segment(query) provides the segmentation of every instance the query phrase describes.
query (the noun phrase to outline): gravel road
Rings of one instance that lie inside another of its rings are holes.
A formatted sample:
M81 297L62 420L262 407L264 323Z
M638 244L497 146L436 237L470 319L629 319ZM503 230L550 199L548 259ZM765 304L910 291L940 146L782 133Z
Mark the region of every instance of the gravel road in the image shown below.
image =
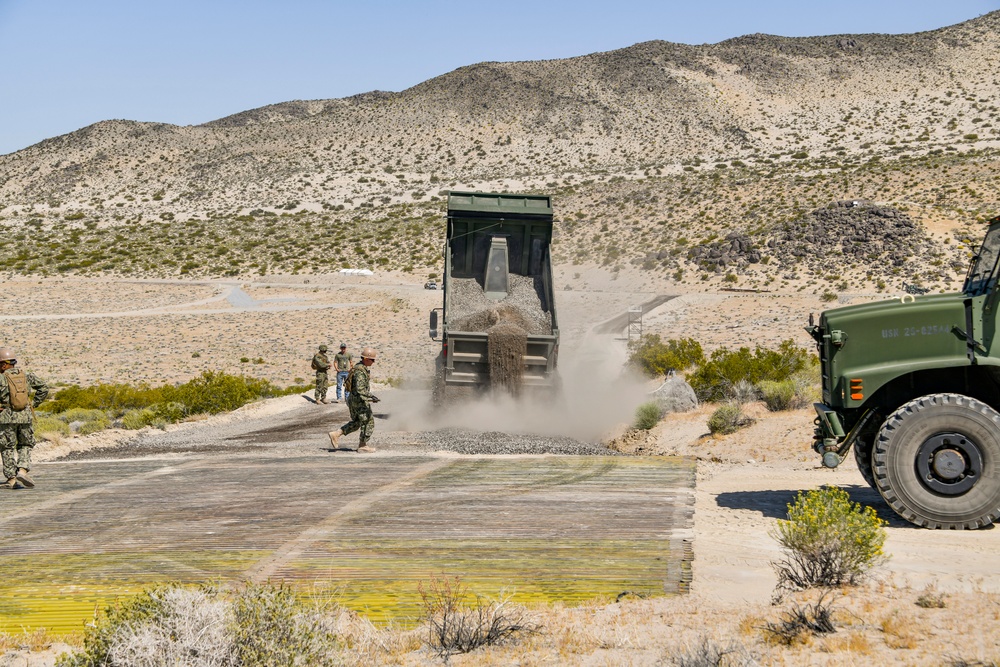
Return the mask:
M256 451L285 449L296 454L329 452L330 444L327 434L349 420L347 406L343 403L319 406L303 396L278 413L237 415L230 419L184 424L166 431L146 429L103 446L67 454L62 460L83 460L99 458L124 458L171 454L242 453ZM405 404L410 410L424 399L424 392L393 390L379 391L383 401L375 406L376 429L373 441L379 453L421 453L444 451L467 455L524 455L528 454L589 455L619 455L600 443L583 441L568 437L459 428L433 428L432 424L417 430L395 430L391 406ZM356 446L356 435L349 435L344 441L349 449Z

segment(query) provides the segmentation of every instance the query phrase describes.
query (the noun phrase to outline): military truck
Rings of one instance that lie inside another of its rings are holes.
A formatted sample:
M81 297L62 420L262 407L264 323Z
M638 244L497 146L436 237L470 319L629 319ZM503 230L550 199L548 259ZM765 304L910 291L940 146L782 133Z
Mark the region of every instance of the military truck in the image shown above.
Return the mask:
M1000 288L997 283L1000 257L1000 217L991 219L983 242L971 261L961 293L930 295L906 294L895 300L836 308L822 312L818 325L810 314L808 330L816 342L821 363L822 403L816 404L814 447L826 467L837 467L852 449L862 476L903 519L928 528L973 529L990 525L1000 517Z
M479 392L498 386L497 332L514 331L514 369L518 385L527 388L551 389L558 381L556 373L559 333L556 316L550 257L553 228L553 210L550 196L469 192L451 192L448 197L446 240L442 283L443 305L430 312L430 336L441 343L434 392L436 403L463 389ZM523 341L517 335L523 330Z

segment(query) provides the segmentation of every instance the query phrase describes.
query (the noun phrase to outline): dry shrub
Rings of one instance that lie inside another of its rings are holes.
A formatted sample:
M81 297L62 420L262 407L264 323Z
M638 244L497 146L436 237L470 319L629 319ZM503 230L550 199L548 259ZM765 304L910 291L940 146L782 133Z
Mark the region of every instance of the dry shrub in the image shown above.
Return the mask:
M82 651L61 656L57 664L61 667L159 667L163 665L197 665L201 667L269 667L273 665L307 665L319 667L335 664L339 647L327 613L303 602L287 586L249 584L235 593L226 593L212 586L190 588L170 584L152 588L110 605L85 628Z
M741 406L756 401L759 397L759 391L757 386L753 383L745 379L741 379L733 384L732 386L727 388L726 393L729 400Z
M898 612L894 611L883 619L880 623L886 645L894 649L913 649L918 645L920 638L920 632L915 628L911 619L903 619Z
M343 657L346 665L373 665L397 662L403 654L418 650L423 644L421 630L403 630L396 627L391 623L384 627L376 626L366 617L346 608L339 607L336 611L334 623L336 634L345 649Z
M741 635L748 636L755 635L759 629L766 622L762 617L754 615L746 615L741 618L738 625L739 632Z
M469 652L485 646L495 646L513 642L523 635L536 634L541 628L529 620L525 608L510 603L510 597L502 591L499 599L490 599L471 594L469 590L458 578L434 577L426 587L421 583L418 588L424 607L424 616L429 634L429 645L440 657Z
M855 630L850 631L826 638L823 642L823 648L828 652L845 652L854 655L873 655L875 652L875 648L863 631Z
M947 595L937 591L933 585L928 585L914 603L921 608L945 608Z
M45 628L40 628L31 631L25 630L19 633L12 633L0 632L0 651L16 650L27 651L40 651L49 648L55 640L50 636Z
M677 667L732 667L756 665L758 664L742 645L736 644L731 644L725 647L721 646L707 637L703 637L696 645L672 653L669 657L671 663Z
M795 605L790 609L785 611L779 621L768 623L763 629L765 641L769 643L789 646L810 643L813 637L837 632L833 620L832 592L826 591L814 604L802 606Z

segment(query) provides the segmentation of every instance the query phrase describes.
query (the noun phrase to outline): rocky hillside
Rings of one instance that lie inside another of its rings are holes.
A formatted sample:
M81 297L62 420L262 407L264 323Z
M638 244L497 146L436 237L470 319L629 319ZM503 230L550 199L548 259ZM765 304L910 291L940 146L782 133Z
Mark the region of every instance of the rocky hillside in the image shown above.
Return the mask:
M867 200L871 210L893 210L913 223L915 232L953 230L999 211L995 165L1000 131L994 124L1000 100L1000 11L959 25L912 35L844 35L801 39L754 34L702 47L656 42L564 60L469 65L398 93L373 92L345 99L287 102L188 127L120 120L102 122L0 158L0 223L19 244L0 251L0 268L15 272L91 272L218 275L329 270L331 264L432 272L439 262L441 195L447 189L540 190L555 193L561 220L561 262L648 269L666 280L719 280L759 287L781 281L795 270L767 258L787 242L809 257L821 242L824 267L804 266L803 274L843 274L848 282L874 283L909 265L899 252L928 260L908 279L947 288L960 249L932 265L933 243L907 243L875 274L842 244L786 238L789 231L808 226L808 214L838 201ZM753 260L718 263L720 239L739 237L736 254ZM884 216L873 215L865 233L879 235Z

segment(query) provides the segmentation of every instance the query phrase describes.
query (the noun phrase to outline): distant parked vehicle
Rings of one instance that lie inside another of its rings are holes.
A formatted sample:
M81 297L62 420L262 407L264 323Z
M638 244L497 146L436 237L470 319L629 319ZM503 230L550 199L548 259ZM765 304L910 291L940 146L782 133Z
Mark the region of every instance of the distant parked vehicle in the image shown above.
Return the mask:
M438 289L438 284L434 281L429 281L424 284L424 289L434 290Z

